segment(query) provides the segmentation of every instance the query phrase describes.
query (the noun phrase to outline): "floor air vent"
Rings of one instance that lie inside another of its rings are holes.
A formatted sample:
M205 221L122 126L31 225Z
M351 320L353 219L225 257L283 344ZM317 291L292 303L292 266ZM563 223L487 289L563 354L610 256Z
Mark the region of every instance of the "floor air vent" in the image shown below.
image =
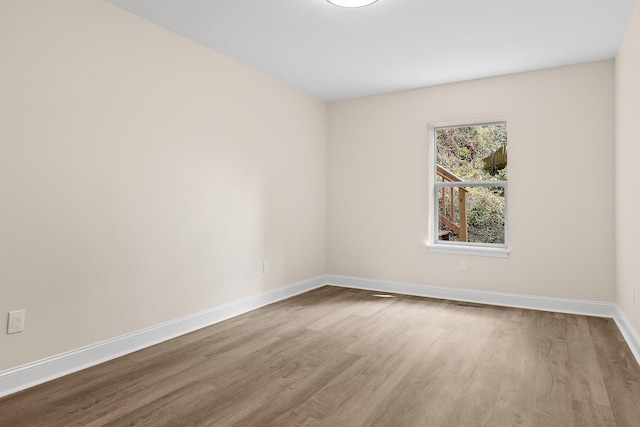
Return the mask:
M456 303L457 307L458 306L473 308L479 309L483 308L483 306L470 303L469 303L459 302L461 303Z

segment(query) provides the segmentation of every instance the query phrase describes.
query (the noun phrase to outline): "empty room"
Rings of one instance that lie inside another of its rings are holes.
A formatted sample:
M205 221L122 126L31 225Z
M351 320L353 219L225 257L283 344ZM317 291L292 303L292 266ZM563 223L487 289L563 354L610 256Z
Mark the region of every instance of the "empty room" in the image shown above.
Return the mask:
M457 0L0 0L0 426L632 426L640 426L640 270L639 178L640 140L640 5L634 0L551 1Z

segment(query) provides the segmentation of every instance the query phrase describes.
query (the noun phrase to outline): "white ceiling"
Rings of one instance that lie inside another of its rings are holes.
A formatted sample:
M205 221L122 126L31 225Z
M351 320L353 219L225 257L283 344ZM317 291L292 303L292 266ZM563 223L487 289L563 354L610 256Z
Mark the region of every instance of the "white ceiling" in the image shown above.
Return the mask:
M325 0L106 0L115 5L243 63L326 100L334 100L565 65L614 58L633 9L636 0L379 0L371 6L360 8L343 8L332 5Z

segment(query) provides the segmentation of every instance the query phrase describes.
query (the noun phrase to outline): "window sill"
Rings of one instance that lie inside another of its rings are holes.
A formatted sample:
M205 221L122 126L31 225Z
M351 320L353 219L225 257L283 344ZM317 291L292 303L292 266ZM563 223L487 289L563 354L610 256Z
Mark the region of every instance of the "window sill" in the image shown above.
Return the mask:
M438 243L439 244L426 244L429 252L451 254L475 256L507 258L509 253L509 248L501 248L478 246L455 245Z

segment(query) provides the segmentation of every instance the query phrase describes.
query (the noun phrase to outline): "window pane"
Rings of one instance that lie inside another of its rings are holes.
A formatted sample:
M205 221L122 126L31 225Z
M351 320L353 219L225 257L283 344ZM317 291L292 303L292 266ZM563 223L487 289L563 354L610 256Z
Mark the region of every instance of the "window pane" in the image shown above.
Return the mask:
M494 187L448 187L438 189L438 241L452 241L476 243L505 244L505 192L502 186Z
M436 213L438 228L437 241L452 241L481 244L506 245L505 226L505 187L508 175L507 158L507 123L494 123L462 126L435 128L436 169L435 180L438 200ZM471 187L464 183L474 183ZM489 187L480 183L491 184Z
M463 181L477 182L482 181L507 181L507 128L506 123L438 128L436 130L436 163Z

